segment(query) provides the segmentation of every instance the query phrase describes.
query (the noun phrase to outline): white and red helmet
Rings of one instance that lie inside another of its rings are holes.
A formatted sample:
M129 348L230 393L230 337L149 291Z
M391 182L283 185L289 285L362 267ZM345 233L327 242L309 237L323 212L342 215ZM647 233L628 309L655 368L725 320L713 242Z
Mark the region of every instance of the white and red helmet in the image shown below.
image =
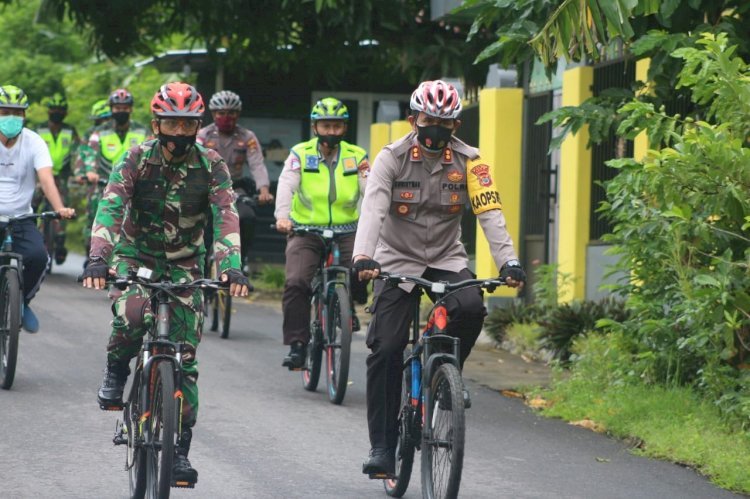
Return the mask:
M441 80L423 81L412 94L410 101L410 108L415 111L422 112L428 115L445 119L454 119L458 117L462 110L461 100L457 90L454 86Z
M186 83L178 82L171 82L161 86L154 96L151 102L151 110L154 115L159 118L201 118L205 110L204 102L200 94L193 86Z

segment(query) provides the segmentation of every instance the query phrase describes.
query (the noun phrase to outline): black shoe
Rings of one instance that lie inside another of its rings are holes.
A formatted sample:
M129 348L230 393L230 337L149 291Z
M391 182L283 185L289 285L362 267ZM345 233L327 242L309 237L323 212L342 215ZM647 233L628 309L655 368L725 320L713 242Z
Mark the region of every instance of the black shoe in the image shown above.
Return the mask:
M306 354L306 345L300 341L296 341L291 344L289 353L283 360L282 366L287 367L290 369L300 369L305 366Z
M395 448L389 448L374 447L370 451L368 460L363 463L362 472L369 475L373 479L391 478L395 477Z
M130 371L127 363L113 362L109 360L104 372L104 377L98 392L98 402L103 410L121 409L123 404L122 399L124 388Z
M361 327L359 319L356 314L352 311L352 331L355 332L360 331Z
M65 262L68 253L66 248L62 247L58 247L55 251L55 262L57 265L61 265Z
M193 488L198 478L198 472L192 467L187 455L182 454L179 448L175 453L172 470L172 487L178 487Z
M193 488L198 478L198 472L192 466L188 459L188 455L192 438L192 432L191 428L187 428L181 433L178 445L175 449L175 453L172 470L172 487Z

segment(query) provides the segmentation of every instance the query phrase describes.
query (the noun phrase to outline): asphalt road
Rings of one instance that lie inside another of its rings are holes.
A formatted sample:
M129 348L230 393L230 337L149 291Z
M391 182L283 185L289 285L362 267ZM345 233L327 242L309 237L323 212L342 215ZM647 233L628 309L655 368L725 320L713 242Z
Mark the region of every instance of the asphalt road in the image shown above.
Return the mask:
M279 366L286 349L281 345L281 315L273 308L243 302L236 307L230 339L222 340L207 331L199 350L201 407L190 458L200 476L195 490L172 489L175 498L385 498L381 483L361 475L361 464L368 450L365 410L364 361L366 354L362 333L355 335L350 384L343 406L331 406L320 387L317 393L303 391L299 373L291 373ZM110 443L118 414L101 412L94 399L105 360L105 349L111 316L106 295L78 287L73 276L80 270L80 260L73 255L71 261L48 278L33 305L42 325L38 335L22 333L18 368L13 390L0 392L0 498L127 498L127 474L124 470L125 450ZM717 488L692 471L676 465L633 456L622 443L559 421L543 419L517 400L505 398L493 391L469 382L474 404L467 414L467 443L460 497L473 498L720 498L737 496ZM407 498L421 497L417 462Z

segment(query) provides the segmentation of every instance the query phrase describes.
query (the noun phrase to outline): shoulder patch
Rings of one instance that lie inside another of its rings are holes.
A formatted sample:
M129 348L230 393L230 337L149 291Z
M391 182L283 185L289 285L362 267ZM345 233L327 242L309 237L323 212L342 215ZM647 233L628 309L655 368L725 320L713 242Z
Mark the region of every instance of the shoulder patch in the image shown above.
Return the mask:
M499 194L495 188L491 173L490 166L485 163L479 158L475 160L469 160L467 163L467 181L468 191L472 208L474 214L478 214L495 209L502 209L502 206Z

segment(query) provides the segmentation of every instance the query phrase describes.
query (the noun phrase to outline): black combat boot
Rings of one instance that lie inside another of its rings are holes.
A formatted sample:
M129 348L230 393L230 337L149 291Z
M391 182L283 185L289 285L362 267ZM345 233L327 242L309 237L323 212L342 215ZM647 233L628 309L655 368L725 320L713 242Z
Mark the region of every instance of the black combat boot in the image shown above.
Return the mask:
M172 487L178 487L193 488L198 479L198 473L191 465L188 459L188 455L192 438L192 432L191 428L185 428L181 434L179 440L178 445L175 449L175 453L172 470Z
M124 389L130 370L127 362L108 360L104 373L104 377L98 392L98 401L102 410L110 410L122 407L122 398Z
M295 341L290 346L290 352L284 359L281 365L290 369L300 369L304 366L306 358L306 345L300 341Z
M368 460L364 462L362 470L364 474L368 474L371 478L376 479L391 478L395 476L395 448L391 448L373 447L370 452Z

